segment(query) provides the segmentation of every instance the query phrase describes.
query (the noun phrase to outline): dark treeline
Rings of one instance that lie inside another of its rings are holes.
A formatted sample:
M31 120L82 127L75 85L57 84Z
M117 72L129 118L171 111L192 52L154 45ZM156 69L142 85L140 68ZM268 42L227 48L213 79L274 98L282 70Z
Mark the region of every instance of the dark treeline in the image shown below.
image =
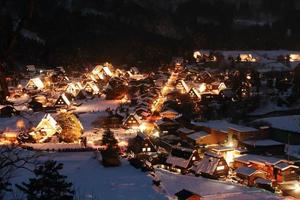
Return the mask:
M16 66L31 63L43 65L70 65L79 67L108 60L116 64L127 63L142 66L155 66L169 61L172 56L187 55L195 48L226 49L299 49L300 33L300 27L297 23L300 19L300 3L296 0L190 0L163 1L125 0L59 0L55 1L49 0L0 0L0 55L1 63L5 62L10 66ZM38 42L34 40L38 35Z

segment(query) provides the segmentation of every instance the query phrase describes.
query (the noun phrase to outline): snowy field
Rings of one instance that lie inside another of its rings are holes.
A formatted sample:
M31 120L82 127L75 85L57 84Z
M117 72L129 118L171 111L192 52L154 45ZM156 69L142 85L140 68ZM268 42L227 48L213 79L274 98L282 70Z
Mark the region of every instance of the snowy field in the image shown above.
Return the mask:
M124 160L121 167L105 168L99 163L99 161L93 158L93 153L89 152L78 152L74 153L50 153L39 159L42 160L53 159L64 164L63 174L68 176L69 180L73 183L77 193L81 200L107 200L111 199L116 200L160 200L167 199L164 194L156 192L152 186L152 179L145 173L132 167L128 162ZM26 179L32 175L28 171L20 170L16 174L16 175L12 180L13 183L19 183L28 180ZM6 200L10 199L10 195L6 195Z
M84 112L90 112L103 111L107 109L107 108L114 109L121 103L121 100L105 100L98 98L96 98L92 100L88 100L78 101L79 104L82 103L82 105L76 108L75 112L79 113Z

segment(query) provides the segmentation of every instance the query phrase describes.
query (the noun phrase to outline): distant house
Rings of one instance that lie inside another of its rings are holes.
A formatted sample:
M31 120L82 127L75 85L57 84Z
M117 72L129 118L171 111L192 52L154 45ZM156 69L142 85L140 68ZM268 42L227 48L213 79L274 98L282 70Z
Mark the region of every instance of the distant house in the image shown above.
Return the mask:
M201 95L200 94L197 90L198 89L192 88L191 88L189 92L190 97L194 100L198 100L201 99Z
M177 83L176 88L183 93L188 93L190 90L189 86L188 86L184 80L181 80Z
M198 152L195 150L178 147L174 147L171 151L171 152L167 158L166 163L167 169L176 171L180 173L185 173L189 171L189 170L193 165L196 161L200 160L200 158Z
M76 97L81 89L78 84L72 83L68 83L68 84L65 90L65 93L72 95L74 97Z
M139 117L136 113L133 113L129 114L125 120L123 122L123 126L126 128L135 128L139 127L142 123L141 119Z
M30 73L36 73L36 70L35 65L28 65L26 66L25 67L26 71Z
M71 105L71 103L65 94L66 93L62 93L56 101L54 105L56 107L67 107Z
M240 61L243 62L256 62L257 60L258 59L254 58L252 54L240 54L239 57Z
M207 89L211 91L211 92L215 94L219 94L220 92L221 91L227 88L224 82L214 82L212 83L207 85Z
M25 87L26 89L31 90L40 90L44 89L45 85L44 87L44 84L39 77L34 78L30 79Z
M292 62L300 62L300 54L290 54L289 57L289 61Z
M102 65L96 65L94 69L92 70L92 74L97 75L101 74L103 67Z
M210 152L206 152L203 157L202 160L199 161L194 164L193 170L196 175L200 175L212 178L216 178L225 177L227 176L229 171L229 167L223 156Z
M89 82L88 81L84 87L84 90L88 93L95 95L95 94L99 94L100 91L98 87L94 82L90 81Z

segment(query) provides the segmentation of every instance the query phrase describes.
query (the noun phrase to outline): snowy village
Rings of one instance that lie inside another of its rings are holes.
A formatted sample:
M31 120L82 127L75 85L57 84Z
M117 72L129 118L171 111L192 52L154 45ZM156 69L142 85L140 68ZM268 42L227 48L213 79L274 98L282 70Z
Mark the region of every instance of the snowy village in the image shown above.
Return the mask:
M18 74L1 74L1 104L0 117L1 144L4 153L8 148L11 153L17 151L16 158L24 154L33 156L37 160L53 159L64 164L64 171L80 192L79 199L118 199L118 195L132 199L143 199L145 195L152 199L270 199L296 199L300 197L299 165L300 151L299 100L295 97L299 89L300 53L284 51L216 51L196 50L189 61L181 57L174 57L171 63L161 67L154 71L141 71L136 67L117 67L107 62L95 66L82 72L72 71L65 71L64 67L48 69L29 64ZM29 172L20 167L10 179L15 183L21 183ZM107 188L99 192L98 187ZM16 164L23 161L16 159ZM12 199L9 193L7 199Z

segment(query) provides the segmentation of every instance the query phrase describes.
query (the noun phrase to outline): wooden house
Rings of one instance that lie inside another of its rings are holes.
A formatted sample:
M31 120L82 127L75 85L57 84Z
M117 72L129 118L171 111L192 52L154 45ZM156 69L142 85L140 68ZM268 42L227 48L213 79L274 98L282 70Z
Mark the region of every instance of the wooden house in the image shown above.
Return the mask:
M202 131L198 131L196 132L195 132L191 134L187 135L185 139L187 140L187 142L193 145L198 145L211 144L210 139L210 134L206 133L208 132Z
M164 134L166 134L174 132L180 127L180 124L174 120L173 120L167 118L163 118L155 122L155 125L158 130Z
M229 137L232 137L239 141L249 140L252 139L258 139L259 137L263 137L263 135L260 135L260 131L258 129L250 127L237 125L236 126L235 124L229 127L228 128L228 133Z
M286 182L291 181L298 181L299 179L298 169L299 167L285 162L281 162L281 163L276 164L274 168L274 177L278 183Z
M50 114L46 114L39 123L34 130L34 132L29 133L36 139L40 142L44 142L47 139L58 133L58 134L62 132L62 128L61 127L57 122Z
M168 157L167 156L166 165L167 169L174 171L176 171L180 173L184 173L188 172L195 162L200 160L200 158L198 152L195 150L185 148L177 147L173 147Z
M193 169L194 173L197 175L201 175L206 177L215 178L225 177L227 176L229 171L229 167L223 156L215 153L210 152L206 152L204 155L204 156L200 161L195 163Z
M132 113L128 115L123 122L123 126L126 128L138 128L142 123L142 122L139 117L136 113Z
M146 135L142 133L138 133L137 136L130 141L129 144L128 150L132 152L134 155L143 154L150 154L155 153L157 152L157 148L152 142L150 138Z
M237 177L241 179L242 179L242 183L249 186L253 186L255 184L255 180L258 178L263 178L264 180L267 176L267 175L264 171L255 169L256 168L244 167L240 167L235 170L235 172Z
M283 159L272 157L262 156L250 154L246 154L248 155L243 155L234 159L233 166L233 168L244 167L250 167L255 169L260 170L266 173L266 178L271 179L275 178L277 174L278 170L276 167L277 164L278 166L277 168L279 168L285 165L281 163L289 163L288 161Z
M65 94L66 93L62 93L56 101L54 105L56 107L67 107L71 105L71 103Z
M268 153L274 155L283 155L285 151L285 144L269 139L261 139L257 140L253 139L255 140L247 140L239 142L240 146L244 147L249 151L247 152L258 154L264 154Z
M177 133L180 137L185 139L186 137L196 131L194 131L194 130L186 128L187 127L184 127L180 128L176 131Z

